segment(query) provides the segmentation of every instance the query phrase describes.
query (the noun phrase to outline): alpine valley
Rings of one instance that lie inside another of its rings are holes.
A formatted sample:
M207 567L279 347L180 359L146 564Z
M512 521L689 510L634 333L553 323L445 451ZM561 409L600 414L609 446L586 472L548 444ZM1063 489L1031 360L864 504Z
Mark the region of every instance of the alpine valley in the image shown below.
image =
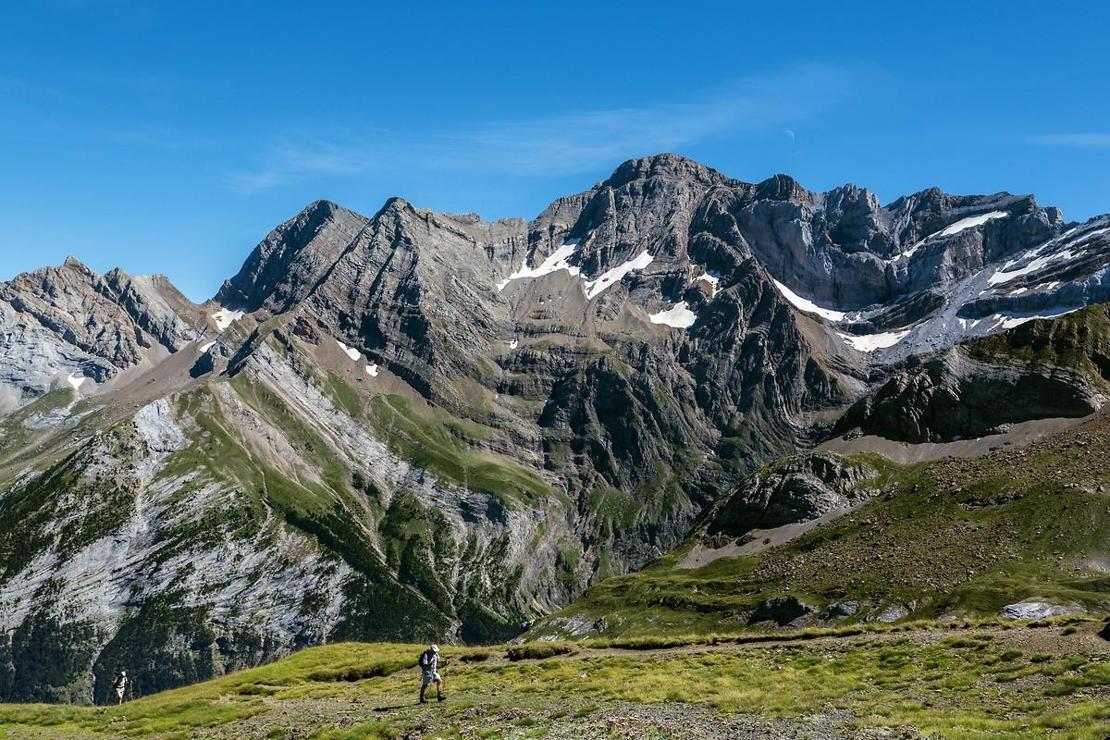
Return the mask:
M286 656L299 648L344 640L489 644L517 638L609 638L995 616L1110 613L1110 431L1100 410L1110 391L1110 216L1076 224L1028 195L957 196L930 189L885 204L855 185L814 193L784 174L751 185L679 156L666 154L622 163L605 182L555 201L532 221L435 213L394 197L371 216L317 201L267 235L212 300L194 305L164 278L93 272L75 259L0 283L0 700L86 703L105 701L114 672L126 666L137 695L191 683Z

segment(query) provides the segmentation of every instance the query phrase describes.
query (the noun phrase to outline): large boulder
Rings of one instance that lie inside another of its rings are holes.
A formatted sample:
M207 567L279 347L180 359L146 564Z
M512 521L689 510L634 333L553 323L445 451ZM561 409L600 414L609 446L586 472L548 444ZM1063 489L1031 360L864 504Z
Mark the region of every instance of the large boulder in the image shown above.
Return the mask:
M1057 604L1035 600L1026 600L1004 606L998 613L1004 618L1018 620L1032 620L1065 615L1086 613L1085 609L1075 604Z

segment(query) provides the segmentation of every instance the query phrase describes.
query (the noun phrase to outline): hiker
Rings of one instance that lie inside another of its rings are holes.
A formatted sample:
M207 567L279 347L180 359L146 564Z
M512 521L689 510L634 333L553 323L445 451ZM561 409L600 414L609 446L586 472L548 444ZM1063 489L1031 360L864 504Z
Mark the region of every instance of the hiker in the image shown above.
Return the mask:
M422 672L422 681L419 700L421 704L426 703L425 693L429 684L434 682L437 690L437 700L441 702L446 699L443 690L443 680L437 669L441 665L446 666L447 662L440 659L438 646L433 644L419 656L418 664Z
M117 696L117 705L123 705L125 695L130 683L125 670L121 669L113 681L112 686Z

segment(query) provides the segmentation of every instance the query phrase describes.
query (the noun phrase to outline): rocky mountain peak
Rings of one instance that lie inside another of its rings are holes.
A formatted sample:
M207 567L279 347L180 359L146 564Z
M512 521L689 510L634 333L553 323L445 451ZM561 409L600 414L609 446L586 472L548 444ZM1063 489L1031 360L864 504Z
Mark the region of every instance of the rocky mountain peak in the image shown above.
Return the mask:
M759 199L777 201L792 201L800 203L811 203L816 200L815 194L804 187L791 176L784 174L776 174L756 184L754 198Z
M304 298L316 283L336 261L353 238L370 220L329 201L314 201L291 219L278 226L253 250L237 274L224 283L214 299L220 304L249 312L264 308L273 313L280 313Z
M602 182L599 186L618 189L634 181L655 178L674 180L688 180L704 183L711 183L726 180L725 176L713 169L694 160L671 153L663 153L643 158L627 160L617 167L609 178Z
M71 268L87 274L95 274L92 270L83 263L77 258L71 255L67 255L65 258L61 267Z
M61 265L19 275L0 286L0 396L17 397L21 404L58 385L82 386L86 377L103 384L126 369L179 349L196 337L197 309L165 279L130 275L117 267L102 276L71 256Z
M404 198L399 196L391 196L385 201L380 209L375 213L374 218L378 218L388 214L394 214L415 213L416 209L411 203Z

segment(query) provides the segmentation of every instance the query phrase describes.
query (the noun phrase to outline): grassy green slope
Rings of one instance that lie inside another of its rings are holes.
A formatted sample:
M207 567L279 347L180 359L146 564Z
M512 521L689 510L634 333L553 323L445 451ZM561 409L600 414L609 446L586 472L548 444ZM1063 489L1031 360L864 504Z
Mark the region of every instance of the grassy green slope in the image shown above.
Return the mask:
M261 416L282 430L297 453L319 475L316 480L298 478L275 470L251 455L231 431L220 410L207 391L197 391L182 400L181 410L193 417L201 431L189 448L175 456L164 474L171 476L198 467L241 488L244 495L238 498L249 502L241 518L247 527L260 525L262 500L288 524L314 539L322 549L345 561L359 576L348 588L350 612L337 628L337 636L385 639L396 639L410 634L442 635L449 618L427 598L402 584L381 559L371 539L369 528L373 526L351 487L350 473L337 453L270 390L241 376L231 382L237 393ZM206 527L201 526L193 536L204 536Z
M1070 620L1023 628L985 624L970 629L936 626L833 635L804 640L748 644L724 642L645 651L550 644L492 649L445 648L448 704L415 705L417 674L413 665L422 645L338 644L305 650L277 663L105 709L36 705L0 705L0 731L11 736L71 735L365 738L407 736L415 731L426 737L568 737L602 728L708 729L720 735L738 726L774 731L799 726L834 737L867 727L911 728L945 737L1103 737L1110 728L1110 654L1095 635L1098 623Z
M475 423L457 419L440 408L428 408L425 414L418 413L408 399L397 395L376 395L370 401L370 417L373 427L394 453L450 483L496 496L508 507L520 503L541 508L554 496L552 489L532 472L502 456L479 450L476 443L487 430Z
M1096 304L1055 319L1030 321L1010 330L972 341L965 345L965 351L971 356L988 362L1007 361L1050 365L1079 371L1097 385L1105 386L1110 377L1110 304Z
M1055 602L1073 602L1095 612L1110 612L1110 578L1105 571L1110 553L1110 419L1103 414L1071 430L1019 450L1003 450L974 460L950 460L912 466L884 465L885 492L858 510L781 546L751 556L722 558L696 570L676 567L686 552L700 544L700 532L678 550L640 573L606 579L565 610L538 625L532 635L562 634L568 619L579 624L604 621L606 635L647 635L680 632L721 632L744 627L751 611L765 599L792 594L817 607L848 600L909 607L911 618L993 614L1004 605L1035 596Z

